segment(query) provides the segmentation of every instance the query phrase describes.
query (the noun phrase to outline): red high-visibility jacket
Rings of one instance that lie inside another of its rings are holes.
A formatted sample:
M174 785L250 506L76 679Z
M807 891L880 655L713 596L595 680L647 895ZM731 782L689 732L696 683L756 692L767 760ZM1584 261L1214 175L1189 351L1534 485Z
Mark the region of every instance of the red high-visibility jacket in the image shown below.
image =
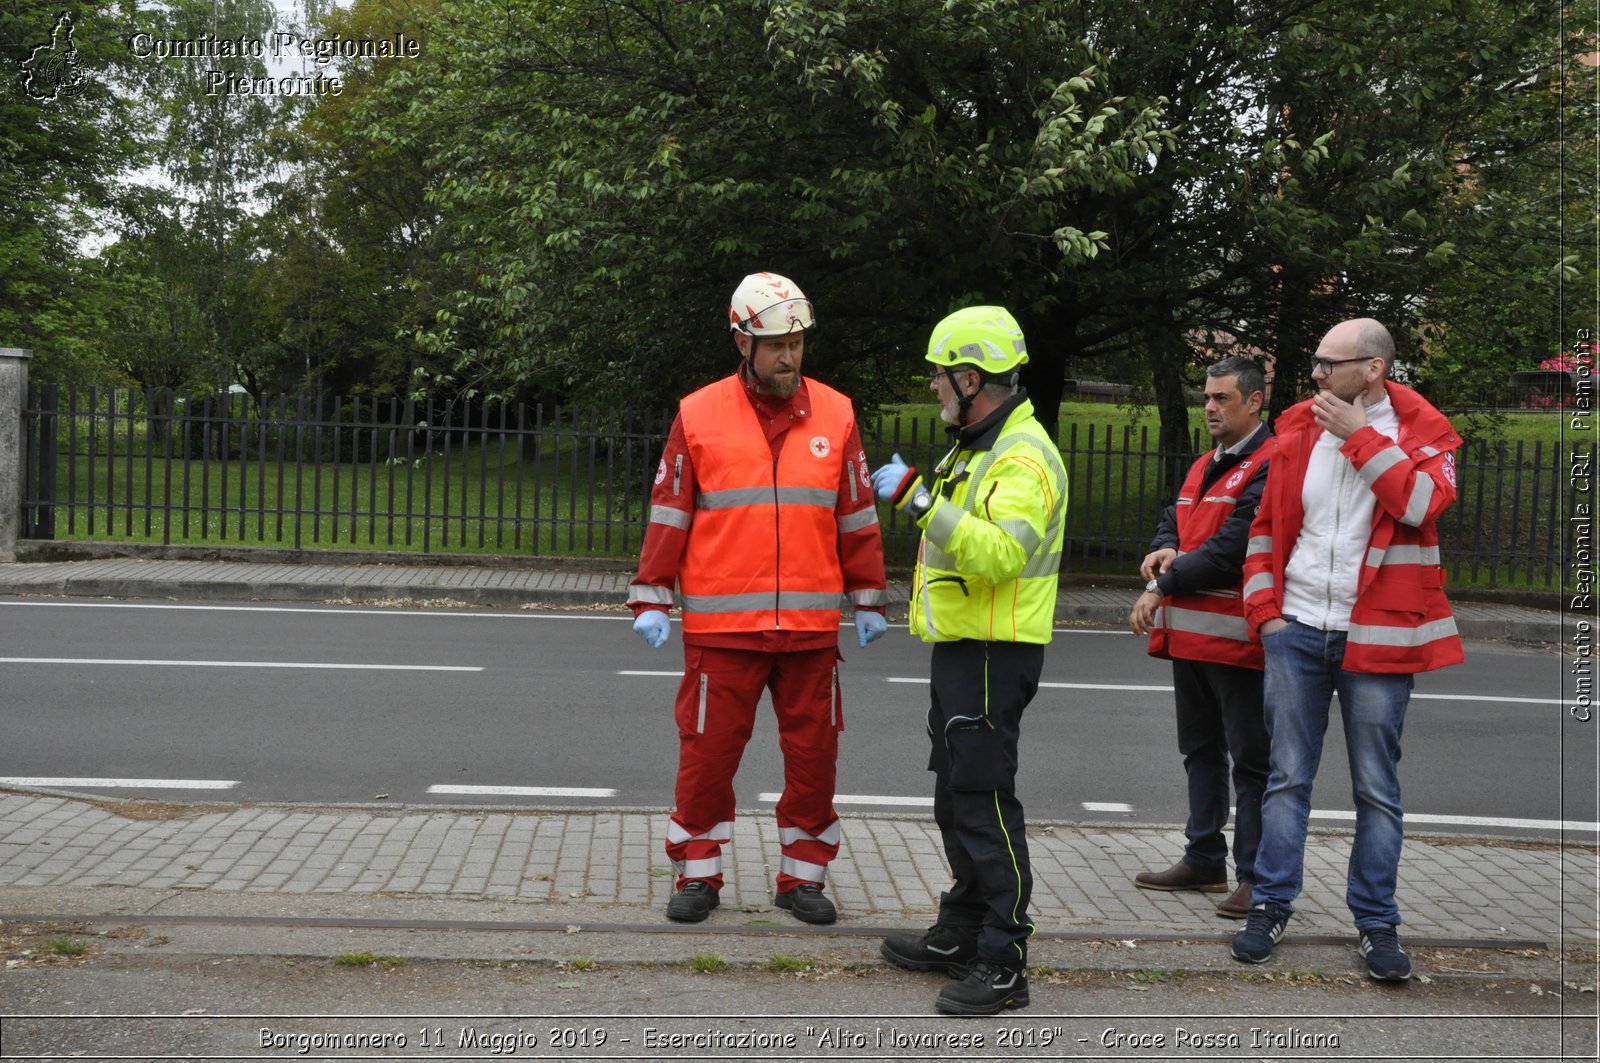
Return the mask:
M859 459L847 444L855 437L853 409L846 396L814 380L808 380L810 415L787 433L776 459L741 381L728 377L686 397L679 407L686 448L697 477L692 522L678 575L685 636L709 632L837 631L845 583L840 556L840 535L876 523L876 510L869 505L848 518L837 515L846 462Z
M1148 650L1152 656L1219 663L1261 670L1265 665L1259 639L1245 620L1240 582L1229 588L1172 594L1164 598L1155 614ZM1205 453L1192 465L1179 492L1175 509L1179 553L1193 552L1213 536L1232 515L1247 485L1264 472L1275 448L1275 439L1269 437L1202 495L1201 484L1214 455Z
M1443 586L1437 519L1455 499L1456 474L1453 452L1462 442L1444 415L1413 390L1386 380L1385 387L1399 419L1398 440L1391 440L1367 424L1351 435L1340 449L1376 497L1370 537L1364 556L1342 666L1353 672L1408 674L1433 670L1463 661L1463 649ZM1244 568L1245 615L1253 631L1282 612L1284 571L1303 523L1302 492L1312 450L1321 434L1308 400L1288 409L1277 421L1277 450L1252 531Z

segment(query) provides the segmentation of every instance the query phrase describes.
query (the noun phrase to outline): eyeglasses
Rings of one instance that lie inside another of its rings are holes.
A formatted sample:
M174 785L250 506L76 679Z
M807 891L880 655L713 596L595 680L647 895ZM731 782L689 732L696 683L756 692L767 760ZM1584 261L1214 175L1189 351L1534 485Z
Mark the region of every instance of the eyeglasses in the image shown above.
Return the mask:
M1330 374L1334 367L1344 364L1370 361L1371 357L1355 357L1343 359L1335 359L1317 358L1313 360L1313 371L1319 370L1325 375Z

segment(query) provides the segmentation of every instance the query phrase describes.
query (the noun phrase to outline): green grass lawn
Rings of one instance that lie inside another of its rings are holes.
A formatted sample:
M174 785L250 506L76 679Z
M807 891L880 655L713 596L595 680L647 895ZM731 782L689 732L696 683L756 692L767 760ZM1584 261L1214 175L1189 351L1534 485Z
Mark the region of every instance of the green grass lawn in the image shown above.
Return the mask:
M551 435L517 437L437 436L406 451L384 431L363 431L357 448L347 425L335 446L332 433L307 439L301 453L323 455L320 461L279 460L268 435L251 436L243 456L236 430L225 444L188 439L188 451L230 450L229 460L182 459L183 441L148 441L137 431L120 431L112 445L99 433L91 460L86 426L69 436L63 427L56 469L55 539L578 556L630 557L638 553L661 434L637 432L613 443L603 432L563 428ZM1574 442L1563 413L1502 417L1497 437L1470 437L1459 455L1459 501L1440 526L1452 582L1545 589L1563 576L1559 563L1570 484L1562 465ZM1069 476L1068 571L1127 574L1134 571L1176 486L1163 476L1156 411L1106 403L1068 402L1061 409L1061 439ZM870 467L895 453L929 470L949 447L935 405L920 404L887 409L862 424ZM884 506L885 543L891 564L910 563L919 532ZM1202 448L1210 444L1197 408L1189 423Z

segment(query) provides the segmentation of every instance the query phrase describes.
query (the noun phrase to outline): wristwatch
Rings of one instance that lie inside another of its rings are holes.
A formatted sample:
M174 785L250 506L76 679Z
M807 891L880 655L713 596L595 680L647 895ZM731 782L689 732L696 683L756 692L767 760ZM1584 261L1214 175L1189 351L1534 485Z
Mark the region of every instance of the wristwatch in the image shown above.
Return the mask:
M1162 594L1157 579L1152 579L1147 582L1144 589L1146 593L1151 593Z
M913 494L911 499L904 508L907 514L914 520L919 519L933 506L934 500L930 492L924 487L919 486Z

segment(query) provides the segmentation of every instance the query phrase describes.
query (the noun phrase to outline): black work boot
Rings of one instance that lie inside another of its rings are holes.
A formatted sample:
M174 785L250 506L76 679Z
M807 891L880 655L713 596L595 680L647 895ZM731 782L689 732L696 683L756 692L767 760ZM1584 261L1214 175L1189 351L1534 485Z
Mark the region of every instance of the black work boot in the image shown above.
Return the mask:
M719 905L720 899L718 893L709 882L702 880L691 880L669 900L667 907L667 917L675 921L688 922L697 922L705 920L711 911Z
M937 1010L947 1014L969 1016L995 1015L1007 1008L1024 1008L1030 1003L1027 980L1022 966L1007 966L979 958L971 964L960 981L941 990L936 1001Z
M812 883L802 883L789 890L775 895L775 903L778 908L790 911L797 919L810 924L831 924L838 918L835 906L822 892L821 887Z
M917 971L942 971L954 977L961 975L971 961L976 958L978 930L964 929L935 924L922 934L907 932L889 934L880 945L880 954L887 961L902 968Z

